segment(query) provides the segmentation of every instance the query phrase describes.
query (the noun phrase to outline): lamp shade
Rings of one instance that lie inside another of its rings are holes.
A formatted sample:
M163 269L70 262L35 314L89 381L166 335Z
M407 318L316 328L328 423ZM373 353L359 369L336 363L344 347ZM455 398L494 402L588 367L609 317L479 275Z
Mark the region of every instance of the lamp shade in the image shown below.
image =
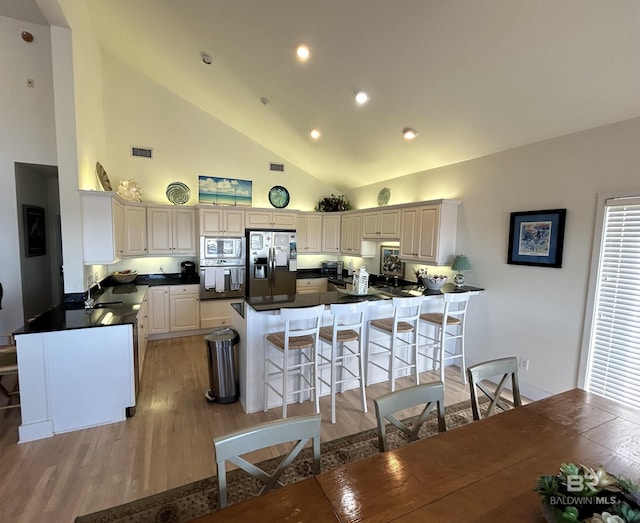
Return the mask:
M452 266L452 270L463 271L471 271L471 266L467 256L463 255L457 255Z

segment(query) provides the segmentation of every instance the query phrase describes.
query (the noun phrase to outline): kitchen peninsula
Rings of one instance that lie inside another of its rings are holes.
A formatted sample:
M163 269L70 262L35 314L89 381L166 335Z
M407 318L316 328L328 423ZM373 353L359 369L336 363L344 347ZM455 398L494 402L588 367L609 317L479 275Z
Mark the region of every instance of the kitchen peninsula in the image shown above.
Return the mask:
M317 293L248 298L242 303L234 304L233 307L237 313L233 315L232 326L239 334L239 365L240 401L245 412L250 413L263 410L264 406L263 380L265 351L264 338L267 333L274 332L282 328L279 311L283 307L308 307L322 304L327 306L323 324L330 324L329 306L333 303L349 303L367 301L369 305L365 320L393 316L392 297L425 296L425 307L428 303L435 309L439 309L443 293L469 291L476 294L485 289L467 286L458 289L452 284L446 284L441 290L431 290L412 284L395 286L381 283L371 287L367 295L358 296L340 290ZM376 368L370 376L370 383L380 382L388 379L386 374ZM274 396L269 398L269 408L275 407L281 404L279 399ZM327 387L319 389L321 395L329 394ZM345 383L345 390L356 386L355 380L352 385Z
M124 420L126 415L134 415L138 380L137 319L147 293L147 285L122 285L104 289L92 308L86 310L83 303L58 305L47 311L13 333L16 339L21 397L21 409L22 423L19 428L19 441L23 442L48 437L56 434Z

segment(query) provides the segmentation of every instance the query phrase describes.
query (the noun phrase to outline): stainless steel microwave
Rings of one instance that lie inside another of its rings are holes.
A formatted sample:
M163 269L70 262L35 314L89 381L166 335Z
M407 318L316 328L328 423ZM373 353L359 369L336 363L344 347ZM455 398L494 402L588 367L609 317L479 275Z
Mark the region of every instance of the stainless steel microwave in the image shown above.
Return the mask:
M244 260L244 238L240 237L214 237L200 236L200 261L221 259L230 260Z

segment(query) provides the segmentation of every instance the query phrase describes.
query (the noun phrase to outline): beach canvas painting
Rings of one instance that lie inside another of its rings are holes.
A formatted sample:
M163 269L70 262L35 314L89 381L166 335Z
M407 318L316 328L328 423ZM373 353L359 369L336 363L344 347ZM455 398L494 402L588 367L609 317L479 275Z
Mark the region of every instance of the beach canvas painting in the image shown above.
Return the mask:
M252 181L227 178L222 178L207 176L199 176L199 203L206 204L237 206L252 206Z

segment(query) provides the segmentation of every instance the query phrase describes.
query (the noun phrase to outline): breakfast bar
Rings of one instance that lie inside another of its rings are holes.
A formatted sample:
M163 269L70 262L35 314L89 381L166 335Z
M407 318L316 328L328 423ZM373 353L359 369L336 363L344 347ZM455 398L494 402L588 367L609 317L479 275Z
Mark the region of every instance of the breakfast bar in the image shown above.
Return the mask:
M285 521L295 517L296 521L337 521L344 522L367 521L468 521L493 523L511 521L540 523L544 521L540 498L534 490L540 475L555 474L562 463L580 463L594 468L602 464L607 471L636 481L640 476L640 457L637 452L637 443L640 438L640 414L636 410L578 389L569 391L414 442L393 450L323 472L317 476L198 518L197 523L244 521Z
M250 413L264 410L264 397L263 382L265 349L264 344L265 334L281 329L280 309L307 307L326 305L324 324L330 324L329 305L337 303L369 302L365 320L393 316L392 297L424 296L425 300L424 311L431 305L435 309L440 309L443 293L450 292L471 292L476 293L484 289L469 286L458 288L449 283L441 290L433 291L417 285L396 286L379 284L371 287L366 295L358 295L340 290L317 293L248 298L242 303L233 305L236 312L232 318L232 326L239 334L239 365L240 401L245 412ZM387 379L387 374L375 368L369 377L370 384ZM269 408L279 405L278 397L268 397ZM320 395L329 394L328 387L320 387ZM345 389L356 387L357 383L354 379L353 384L345 383Z

